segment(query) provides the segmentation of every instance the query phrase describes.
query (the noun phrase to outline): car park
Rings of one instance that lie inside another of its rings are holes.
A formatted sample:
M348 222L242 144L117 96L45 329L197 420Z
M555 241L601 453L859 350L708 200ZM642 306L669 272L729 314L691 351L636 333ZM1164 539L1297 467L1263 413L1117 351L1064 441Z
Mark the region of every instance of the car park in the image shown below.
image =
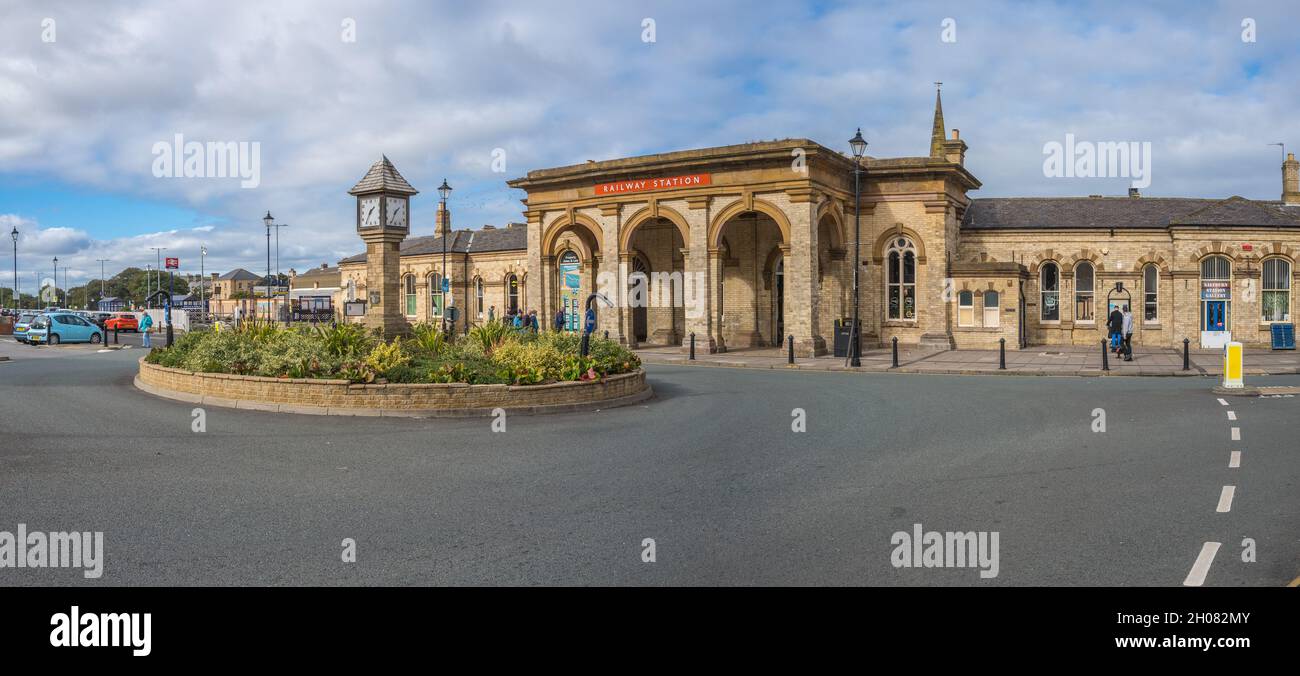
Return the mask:
M134 314L125 313L115 315L104 321L104 328L108 330L129 331L138 332L139 328L139 324L138 320Z
M31 324L27 332L27 342L33 345L43 344L56 345L63 343L86 342L98 344L104 342L105 335L102 329L79 315L69 312L56 312L39 315Z

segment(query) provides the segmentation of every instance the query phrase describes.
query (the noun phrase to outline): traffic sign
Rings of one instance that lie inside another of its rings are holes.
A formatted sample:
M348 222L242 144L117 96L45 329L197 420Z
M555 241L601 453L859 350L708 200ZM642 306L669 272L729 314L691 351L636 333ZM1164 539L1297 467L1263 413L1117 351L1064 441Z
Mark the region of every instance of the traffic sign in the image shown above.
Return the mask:
M166 269L179 269L179 258L167 257L165 260L165 265Z

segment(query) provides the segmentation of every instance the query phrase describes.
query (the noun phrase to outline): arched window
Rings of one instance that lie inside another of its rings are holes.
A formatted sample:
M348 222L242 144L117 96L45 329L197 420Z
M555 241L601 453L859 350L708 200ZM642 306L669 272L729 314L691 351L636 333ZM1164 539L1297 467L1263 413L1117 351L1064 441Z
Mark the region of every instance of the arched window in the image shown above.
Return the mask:
M430 307L432 316L441 317L443 313L444 303L444 295L442 291L443 280L441 274L434 272L428 276L428 285L430 297Z
M1147 264L1143 270L1144 322L1153 323L1158 322L1158 279L1159 273L1158 266L1154 264Z
M974 325L974 313L973 292L966 290L958 292L958 327L969 327Z
M996 328L1000 326L1000 307L999 303L1000 297L998 292L993 290L988 290L984 292L983 326L987 328Z
M414 275L408 275L404 278L405 308L405 314L408 316L416 316L418 306L416 294L416 283Z
M1053 262L1047 262L1040 267L1040 293L1041 297L1040 320L1047 322L1058 322L1060 318L1059 307L1059 267Z
M916 279L916 258L915 247L909 239L901 237L894 240L889 247L887 257L887 276L888 318L892 320L914 321L916 317L915 283Z
M476 309L478 317L482 319L486 310L484 299L484 286L481 278L477 278L475 281L475 289Z
M514 274L510 274L507 278L506 282L507 290L507 297L506 308L511 313L517 313L519 308L519 288L518 277Z
M1262 294L1261 299L1262 321L1268 323L1289 321L1289 313L1291 266L1287 260L1279 258L1264 259L1262 266Z
M1095 321L1094 307L1094 267L1089 261L1079 262L1075 269L1075 320L1080 322L1091 323Z

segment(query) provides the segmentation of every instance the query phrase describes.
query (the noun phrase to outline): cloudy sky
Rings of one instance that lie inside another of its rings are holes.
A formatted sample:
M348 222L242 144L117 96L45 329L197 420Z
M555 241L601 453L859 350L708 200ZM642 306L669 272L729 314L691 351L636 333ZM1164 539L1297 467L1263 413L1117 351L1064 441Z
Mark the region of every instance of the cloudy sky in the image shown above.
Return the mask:
M153 262L155 245L182 259L182 271L197 271L199 246L207 244L207 271L265 268L264 211L281 220L280 267L300 269L360 252L347 191L382 153L422 192L412 204L413 234L432 233L437 184L445 176L455 189L450 203L457 228L522 220L520 197L504 183L533 169L647 153L786 137L809 137L838 150L860 125L875 157L926 154L936 80L942 81L946 120L971 145L966 164L985 186L973 196L1124 194L1128 178L1045 178L1043 145L1072 133L1080 140L1151 142L1153 171L1147 195L1279 198L1281 154L1274 141L1300 150L1300 2L764 2L719 0L680 2L117 1L0 0L0 229L19 228L19 285L28 292L57 255L75 283L99 275L97 259L108 258L108 272ZM259 143L257 187L241 187L240 178L156 176L156 143L172 143L177 133L186 141ZM6 241L0 285L13 284ZM1249 18L1255 41L1242 39ZM944 41L946 19L956 39Z

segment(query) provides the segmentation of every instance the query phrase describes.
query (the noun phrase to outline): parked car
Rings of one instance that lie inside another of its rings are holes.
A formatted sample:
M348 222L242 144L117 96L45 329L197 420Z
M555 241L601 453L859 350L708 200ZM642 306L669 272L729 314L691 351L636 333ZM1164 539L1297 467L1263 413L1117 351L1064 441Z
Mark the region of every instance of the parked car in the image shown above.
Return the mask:
M63 343L86 342L97 344L104 342L105 336L104 331L84 318L72 312L45 313L36 318L31 324L27 332L27 342L34 345L45 343L52 345Z
M102 328L106 327L104 323L114 315L109 312L89 312L89 319Z
M124 313L115 315L104 321L104 328L107 330L113 330L138 332L139 328L138 320L134 314Z
M25 312L20 314L14 327L14 338L20 342L27 343L26 336L31 324L41 313Z

